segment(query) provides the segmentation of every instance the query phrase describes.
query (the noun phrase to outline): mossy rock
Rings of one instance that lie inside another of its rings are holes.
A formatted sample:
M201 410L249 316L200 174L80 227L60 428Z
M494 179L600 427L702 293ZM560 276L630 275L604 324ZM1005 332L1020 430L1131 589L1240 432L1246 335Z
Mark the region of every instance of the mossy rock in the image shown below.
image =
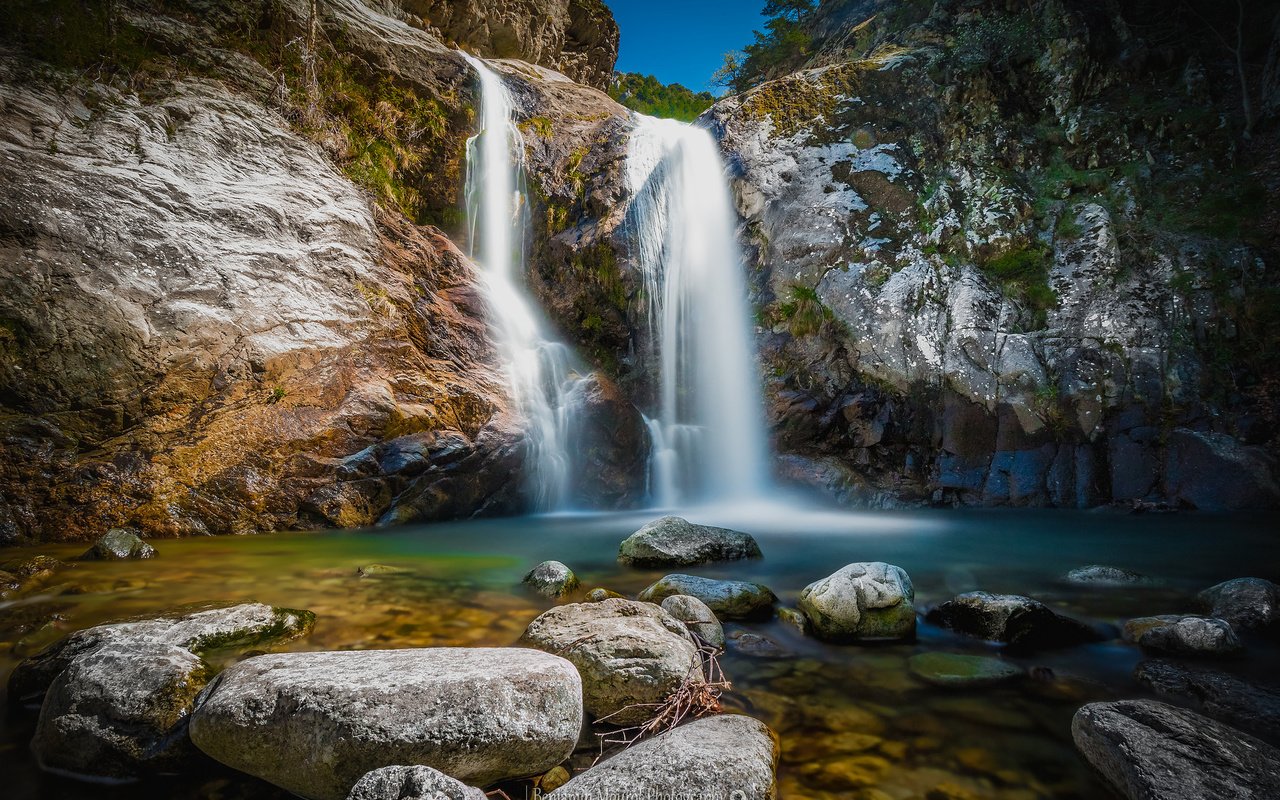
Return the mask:
M996 685L1021 678L1025 673L1021 667L996 658L961 654L933 652L918 654L909 659L908 666L913 675L926 683L947 688L969 688Z

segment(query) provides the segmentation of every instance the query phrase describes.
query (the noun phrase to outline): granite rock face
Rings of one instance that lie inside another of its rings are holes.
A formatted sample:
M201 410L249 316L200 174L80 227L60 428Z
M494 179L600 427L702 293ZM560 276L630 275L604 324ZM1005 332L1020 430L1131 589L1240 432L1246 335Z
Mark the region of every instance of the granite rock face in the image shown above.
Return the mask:
M727 714L708 717L678 727L629 748L588 769L548 796L549 800L573 800L580 798L694 796L714 800L772 800L777 796L775 772L779 753L776 738L763 723L748 717Z
M300 653L259 656L227 668L201 696L190 723L191 740L216 760L312 800L342 800L368 772L390 765L425 765L467 784L483 784L541 773L560 763L573 751L582 723L582 690L576 669L564 659L527 649L436 648L415 650Z
M1131 800L1158 798L1165 800L1260 800L1280 795L1280 751L1252 737L1200 715L1162 703L1144 700L1089 704L1077 712L1071 727L1076 747L1086 759L1120 793Z
M567 658L580 673L585 709L593 718L606 718L610 724L628 725L646 721L656 715L656 707L687 682L705 681L700 651L683 624L656 605L612 597L598 602L566 605L549 610L531 623L521 638L521 643Z

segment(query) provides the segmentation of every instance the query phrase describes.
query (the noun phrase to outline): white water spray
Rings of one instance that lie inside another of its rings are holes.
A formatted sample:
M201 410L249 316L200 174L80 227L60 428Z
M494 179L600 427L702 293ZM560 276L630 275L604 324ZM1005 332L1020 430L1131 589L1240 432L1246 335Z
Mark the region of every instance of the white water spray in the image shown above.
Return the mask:
M524 286L526 210L523 188L523 140L512 118L513 100L502 80L479 59L463 54L478 76L481 89L481 131L468 141L466 191L472 258L480 265L495 338L504 363L512 396L527 425L530 488L535 510L554 510L567 506L572 479L572 459L565 445L573 414L565 401L577 380L570 349L547 334L545 325L527 298Z
M627 160L627 183L635 198L627 216L635 256L642 272L648 307L648 362L660 377L659 409L650 426L654 450L650 485L656 504L667 508L687 502L758 498L769 484L768 453L741 254L735 235L736 221L720 153L710 133L695 126L637 115Z

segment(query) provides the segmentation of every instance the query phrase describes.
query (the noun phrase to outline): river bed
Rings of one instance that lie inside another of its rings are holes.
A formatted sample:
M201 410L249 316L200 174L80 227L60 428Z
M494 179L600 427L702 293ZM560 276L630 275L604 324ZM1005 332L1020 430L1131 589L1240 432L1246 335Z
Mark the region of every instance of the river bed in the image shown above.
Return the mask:
M114 619L195 603L253 601L315 611L314 634L285 648L303 650L513 645L530 621L553 604L520 585L521 576L541 560L556 559L571 565L587 589L601 586L633 596L666 572L622 568L615 562L618 542L656 514L565 515L474 521L373 531L321 532L153 541L160 556L145 562L73 562L40 594L0 605L0 682L19 660L71 631ZM907 658L926 651L998 654L998 648L930 626L922 618L916 643L868 647L822 645L779 622L726 624L730 637L753 632L778 645L764 653L733 640L721 663L734 687L724 705L768 722L781 739L779 785L781 798L1008 799L1107 797L1108 791L1079 759L1071 743L1070 721L1078 706L1094 700L1147 696L1131 675L1143 654L1118 640L1007 659L1027 668L1033 677L1008 686L962 691L934 688L911 676ZM1088 623L1118 625L1131 616L1191 611L1193 593L1225 579L1250 575L1280 581L1280 541L1273 516L1134 515L1111 512L1008 511L855 513L763 506L682 511L693 522L732 526L757 536L764 560L672 571L763 582L790 606L803 587L850 562L880 560L899 565L912 576L919 612L958 593L975 589L1030 595ZM90 785L40 772L28 750L33 716L11 713L0 719L0 770L11 800L147 797L262 798L287 796L266 784L211 765L200 773L121 787ZM1068 585L1060 577L1071 568L1096 563L1130 568L1159 580L1152 586L1101 589ZM1280 661L1275 647L1250 639L1250 657L1218 666L1246 675L1267 675ZM43 553L69 562L86 548L80 543L0 551L0 561ZM27 630L53 613L54 623Z

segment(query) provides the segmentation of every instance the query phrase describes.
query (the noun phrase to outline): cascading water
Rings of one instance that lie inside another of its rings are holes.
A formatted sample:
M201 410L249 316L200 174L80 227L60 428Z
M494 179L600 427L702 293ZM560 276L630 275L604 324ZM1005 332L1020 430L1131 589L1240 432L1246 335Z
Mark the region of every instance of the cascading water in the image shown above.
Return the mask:
M463 54L478 76L481 89L481 130L468 141L466 191L472 258L480 265L495 338L504 362L512 396L527 425L530 487L534 508L546 511L568 506L572 479L572 459L566 445L573 415L567 400L577 380L571 350L545 333L546 327L526 295L524 284L526 214L523 189L523 141L512 117L513 100L502 80L479 59Z
M646 357L660 384L657 414L649 421L653 445L650 487L656 503L665 508L692 501L758 498L769 484L768 451L740 248L735 235L735 215L719 150L709 132L696 126L636 114L627 160L627 183L634 197L627 222L646 291L649 332Z

